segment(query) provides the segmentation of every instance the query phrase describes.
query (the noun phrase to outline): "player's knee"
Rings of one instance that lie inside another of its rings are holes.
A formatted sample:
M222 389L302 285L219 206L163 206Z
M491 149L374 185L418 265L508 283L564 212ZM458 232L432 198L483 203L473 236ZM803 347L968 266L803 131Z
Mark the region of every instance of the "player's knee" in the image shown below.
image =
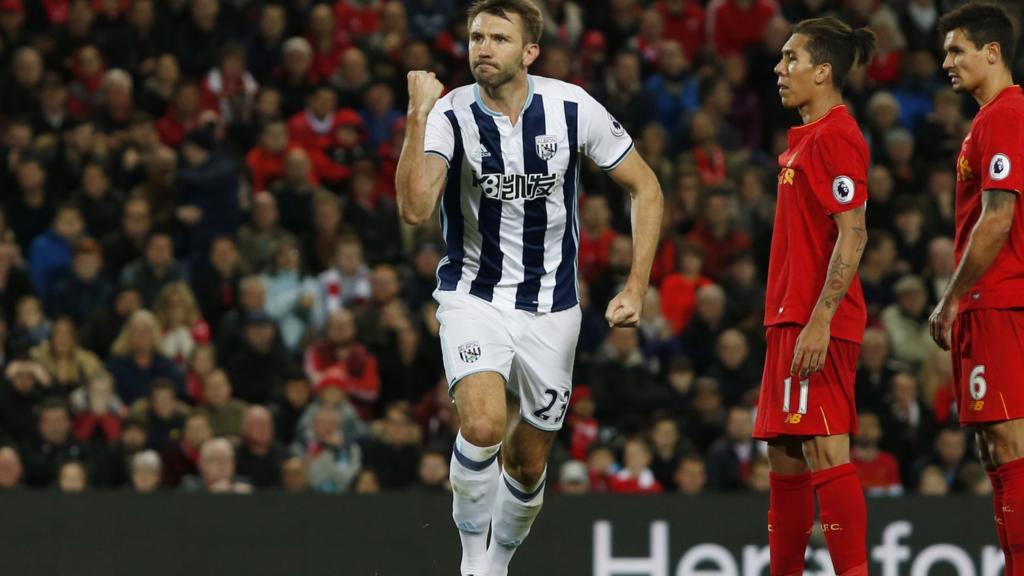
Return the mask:
M460 431L464 439L474 445L482 447L493 446L501 442L504 434L504 423L496 418L474 418L463 421Z
M803 451L809 468L814 471L824 470L846 464L850 462L848 436L843 435L834 437L815 437L805 441Z
M544 480L546 465L544 462L532 463L517 462L511 466L507 466L508 474L525 487L532 488L537 486Z
M995 428L986 433L986 441L988 452L994 461L999 464L1004 464L1011 461L1024 458L1024 438L1019 434L997 428Z

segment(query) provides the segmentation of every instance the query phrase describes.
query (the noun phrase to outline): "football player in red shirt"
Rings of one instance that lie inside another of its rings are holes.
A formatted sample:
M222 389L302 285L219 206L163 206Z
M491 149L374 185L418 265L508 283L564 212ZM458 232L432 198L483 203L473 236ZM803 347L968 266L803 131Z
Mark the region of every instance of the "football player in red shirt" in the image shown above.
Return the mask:
M1015 40L1012 22L1001 6L973 2L949 13L940 20L946 55L943 65L956 91L970 94L981 105L957 159L955 255L957 268L930 319L932 337L943 349L951 350L961 426L974 426L982 458L992 482L996 528L1006 561L1005 575L1024 575L1024 419L1024 388L1019 380L1024 372L1024 213L1014 208L1024 188L1024 92L1013 83L1011 69Z
M869 155L864 137L842 99L842 86L851 66L865 64L874 48L874 35L866 29L854 30L837 19L828 17L796 23L775 69L783 106L798 109L804 124L789 130L787 151L779 157L778 196L768 276L765 317L767 352L755 426L754 436L768 441L771 492L768 525L772 576L803 575L804 557L815 514L814 499L817 494L822 527L836 573L842 576L867 575L866 512L863 493L849 454L849 438L856 430L854 387L856 365L866 322L866 306L856 272L867 240L865 221L866 185Z

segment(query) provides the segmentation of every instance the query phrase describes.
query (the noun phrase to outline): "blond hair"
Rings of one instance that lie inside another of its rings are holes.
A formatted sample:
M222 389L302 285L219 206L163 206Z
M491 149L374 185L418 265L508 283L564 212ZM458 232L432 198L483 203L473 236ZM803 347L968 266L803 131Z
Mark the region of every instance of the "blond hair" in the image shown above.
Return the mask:
M175 297L181 297L182 305L186 308L185 321L189 327L202 317L197 305L195 297L188 285L183 281L174 281L163 287L158 294L153 305L153 312L163 329L170 329L171 313Z
M137 311L132 314L121 330L111 347L111 355L127 355L132 353L131 343L130 345L132 331L137 326L143 327L150 331L154 350L157 353L161 336L160 324L155 315L147 310L143 309Z

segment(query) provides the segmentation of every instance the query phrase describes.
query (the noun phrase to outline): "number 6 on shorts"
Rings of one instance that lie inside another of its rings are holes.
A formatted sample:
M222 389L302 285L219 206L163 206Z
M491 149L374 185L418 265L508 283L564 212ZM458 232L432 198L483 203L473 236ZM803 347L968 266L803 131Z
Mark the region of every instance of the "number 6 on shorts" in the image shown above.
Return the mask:
M974 400L979 400L983 399L987 391L987 382L984 377L985 369L985 365L977 365L971 371L969 379L969 389L971 396Z
M809 378L800 380L800 389L799 404L797 413L806 415L807 411L809 386ZM784 396L782 410L788 414L790 411L790 401L792 378L788 376L784 382Z

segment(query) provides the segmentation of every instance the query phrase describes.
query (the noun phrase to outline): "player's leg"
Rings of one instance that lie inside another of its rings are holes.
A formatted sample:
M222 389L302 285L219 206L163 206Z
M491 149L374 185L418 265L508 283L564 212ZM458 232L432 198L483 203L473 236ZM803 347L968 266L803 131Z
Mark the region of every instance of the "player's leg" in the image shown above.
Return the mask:
M998 463L992 455L984 435L980 429L976 429L975 434L980 459L985 468L993 488L993 505L994 521L1001 550L1004 554L1004 574L1011 576L1013 572L1013 559L1008 544L1006 526L1003 516L1004 500L1004 489Z
M1007 575L1024 574L1024 419L1013 419L1005 421L985 423L978 426L984 450L998 467L998 472L1002 501L1000 506L1001 516L996 516L997 530L1001 519L1003 532L999 534L1005 538L1004 552ZM996 484L993 483L995 501Z
M492 372L480 372L467 376L457 383L453 394L461 425L456 439L450 466L450 479L453 495L453 518L459 531L463 552L460 570L464 576L485 576L487 572L487 537L500 474L500 467L497 460L506 423L505 380L500 374Z
M800 438L791 436L781 436L768 440L768 457L771 469L770 476L770 505L768 515L769 547L770 551L770 571L773 576L801 576L804 572L804 560L808 542L813 526L815 511L814 494L811 482L811 474L804 459Z
M488 303L469 295L440 292L437 297L440 305L437 314L441 326L440 338L446 376L452 388L451 392L460 420L460 430L457 436L450 465L450 478L453 495L453 518L459 531L463 549L461 568L463 576L483 576L487 574L486 543L500 471L497 458L506 426L505 384L508 380L512 359L512 338L503 321L502 313Z
M810 472L804 460L799 429L807 425L808 380L794 382L790 372L793 350L800 328L795 326L768 327L766 333L767 347L764 370L759 397L754 437L767 440L770 468L770 505L768 515L768 529L771 571L772 576L798 576L803 574L806 548L814 520L814 497Z
M519 419L515 418L503 445L502 458L502 471L497 490L497 496L493 513L491 542L488 551L489 571L487 576L506 576L512 556L526 538L543 504L547 461L556 432L541 430Z
M811 437L803 441L803 453L812 472L812 482L817 496L822 528L837 576L867 576L867 562L866 539L867 517L866 506L862 487L850 458L850 436L845 434Z
M581 313L579 307L563 311L536 315L524 312L513 315L508 319L515 327L515 354L510 373L509 388L518 393L519 407L518 418L510 419L510 429L505 441L502 459L503 470L492 520L492 536L488 552L490 564L489 576L506 576L512 555L526 537L543 504L547 459L556 434L562 426L570 398L574 355L579 333Z

